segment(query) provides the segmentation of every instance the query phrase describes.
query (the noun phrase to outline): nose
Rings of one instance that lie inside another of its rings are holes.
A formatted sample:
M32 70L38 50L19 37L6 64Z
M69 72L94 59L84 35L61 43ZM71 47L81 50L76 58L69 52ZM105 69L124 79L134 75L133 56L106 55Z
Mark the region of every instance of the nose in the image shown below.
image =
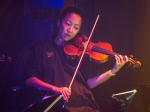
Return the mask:
M70 26L67 31L71 33L73 32L73 26Z

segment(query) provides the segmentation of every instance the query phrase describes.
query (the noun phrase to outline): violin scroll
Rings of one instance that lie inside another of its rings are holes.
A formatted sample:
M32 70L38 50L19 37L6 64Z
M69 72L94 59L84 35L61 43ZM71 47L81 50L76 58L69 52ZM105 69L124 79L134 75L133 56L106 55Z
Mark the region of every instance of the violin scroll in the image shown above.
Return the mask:
M130 55L130 58L128 58L129 62L129 66L131 66L133 63L133 68L139 68L141 66L141 62L136 60L137 59L133 60L132 57L133 59L133 55Z

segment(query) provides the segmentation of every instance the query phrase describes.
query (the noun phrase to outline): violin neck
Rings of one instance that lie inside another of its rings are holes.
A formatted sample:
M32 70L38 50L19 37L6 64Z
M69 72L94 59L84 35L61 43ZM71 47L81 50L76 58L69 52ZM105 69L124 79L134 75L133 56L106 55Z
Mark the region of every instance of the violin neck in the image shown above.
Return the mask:
M107 50L103 48L97 46L93 46L91 50L97 52L103 53L104 54L113 56L117 55L121 55L120 54Z
M120 54L107 50L103 48L97 46L93 46L91 50L97 52L99 52L104 54L113 56L117 55L121 55ZM128 60L130 63L131 64L135 65L134 66L134 67L138 67L137 68L141 66L141 63L139 61L131 59L133 58L131 57L132 58L128 58ZM120 56L123 56L123 60L125 57L122 55Z

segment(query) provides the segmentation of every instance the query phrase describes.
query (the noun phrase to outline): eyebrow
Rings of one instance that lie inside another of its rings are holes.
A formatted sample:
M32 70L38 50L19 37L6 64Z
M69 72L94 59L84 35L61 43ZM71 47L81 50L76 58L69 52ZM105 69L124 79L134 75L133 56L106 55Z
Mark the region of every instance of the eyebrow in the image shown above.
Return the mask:
M74 24L80 26L82 25L79 24ZM73 22L69 20L65 20L71 22L71 23Z

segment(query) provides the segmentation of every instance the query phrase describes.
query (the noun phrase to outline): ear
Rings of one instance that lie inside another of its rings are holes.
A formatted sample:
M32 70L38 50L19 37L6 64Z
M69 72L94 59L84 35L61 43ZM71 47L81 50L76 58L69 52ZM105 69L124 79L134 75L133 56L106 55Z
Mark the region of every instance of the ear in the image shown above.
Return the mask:
M59 28L60 24L60 18L57 22L57 25Z

